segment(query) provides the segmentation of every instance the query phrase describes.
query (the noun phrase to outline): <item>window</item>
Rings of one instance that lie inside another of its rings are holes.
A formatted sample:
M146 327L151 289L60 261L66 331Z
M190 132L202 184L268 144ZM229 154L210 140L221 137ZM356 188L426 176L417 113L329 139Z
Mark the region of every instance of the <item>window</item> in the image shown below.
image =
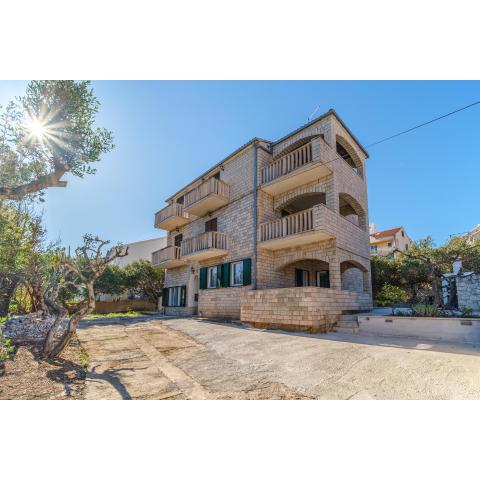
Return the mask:
M317 271L316 274L316 286L319 287L326 288L330 288L329 275L329 271L327 270L323 270L325 271Z
M215 267L209 267L208 270L208 279L207 288L217 288L218 284L218 266L213 266Z
M213 218L205 222L205 232L216 232L217 230L217 218Z
M240 262L235 262L231 264L230 269L230 285L233 286L239 286L243 285L243 261L238 261Z
M176 307L185 306L186 292L186 286L177 286L175 287L165 288L162 297L162 302L163 306Z
M405 237L404 231L402 229L401 233L402 237Z
M408 250L409 249L409 245L407 243L405 246L405 250Z
M298 287L309 286L309 271L301 269L295 269L295 286Z
M392 247L392 242L388 242L387 246L390 247Z
M179 234L174 237L174 246L179 247L181 246L181 243L183 239L183 234Z
M378 246L376 245L372 245L371 244L370 249L372 253L377 253L378 249Z

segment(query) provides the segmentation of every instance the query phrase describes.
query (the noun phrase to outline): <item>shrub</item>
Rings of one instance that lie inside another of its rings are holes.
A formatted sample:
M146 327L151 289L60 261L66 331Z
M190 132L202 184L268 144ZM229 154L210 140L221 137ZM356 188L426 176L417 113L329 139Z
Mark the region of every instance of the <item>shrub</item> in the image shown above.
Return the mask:
M440 311L436 305L419 304L412 306L413 313L415 316L424 317L436 317L440 316Z
M4 337L3 333L0 330L0 363L3 362L9 358L11 353L14 349L14 345L11 345L11 340L8 338ZM7 317L4 317L0 318L0 325L5 322L6 318Z
M462 316L466 317L467 316L471 316L473 312L473 309L469 307L464 306L460 308L460 310L462 314Z
M390 284L385 284L382 288L377 296L376 300L379 306L387 306L392 307L392 313L395 314L394 307L399 305L408 301L409 297L407 292L401 288Z

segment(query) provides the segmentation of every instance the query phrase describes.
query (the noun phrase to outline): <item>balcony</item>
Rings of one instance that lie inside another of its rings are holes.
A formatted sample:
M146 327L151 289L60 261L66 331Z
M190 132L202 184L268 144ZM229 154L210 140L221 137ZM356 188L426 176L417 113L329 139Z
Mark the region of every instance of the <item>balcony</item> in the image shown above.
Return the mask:
M182 260L195 261L226 255L228 252L228 238L226 234L219 232L206 232L194 237L183 240L181 244L181 256Z
M271 195L278 195L319 178L329 175L332 170L319 160L321 159L313 160L312 149L312 144L309 143L279 158L261 169L261 189Z
M334 218L335 214L323 205L317 205L312 208L295 213L276 220L260 224L259 227L259 247L268 250L276 250L298 246L328 239L335 238L335 223Z
M188 223L190 219L188 213L185 213L182 204L173 203L168 205L164 208L155 214L155 228L159 228L170 231L183 226Z
M180 247L174 246L168 246L164 248L159 250L152 253L152 265L156 267L172 268L187 264L180 256Z
M215 178L210 178L202 183L201 185L187 193L184 198L184 212L200 217L204 215L228 204L229 200L230 190L229 185L222 181Z

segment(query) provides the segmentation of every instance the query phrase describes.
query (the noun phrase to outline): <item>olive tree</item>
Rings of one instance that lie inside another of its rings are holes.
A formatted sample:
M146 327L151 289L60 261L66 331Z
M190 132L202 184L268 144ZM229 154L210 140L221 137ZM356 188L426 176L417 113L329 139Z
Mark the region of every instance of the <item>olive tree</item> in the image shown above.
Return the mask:
M52 358L59 355L68 344L75 332L80 320L95 309L95 297L94 284L103 273L108 265L117 258L128 255L128 248L118 245L104 251L109 242L88 234L84 236L83 245L76 249L75 256L72 258L62 254L59 259L57 268L52 272L50 281L45 298L45 303L50 312L55 318L44 342L43 353L44 358ZM69 316L66 308L58 300L62 290L69 287L82 293L82 300L72 307Z

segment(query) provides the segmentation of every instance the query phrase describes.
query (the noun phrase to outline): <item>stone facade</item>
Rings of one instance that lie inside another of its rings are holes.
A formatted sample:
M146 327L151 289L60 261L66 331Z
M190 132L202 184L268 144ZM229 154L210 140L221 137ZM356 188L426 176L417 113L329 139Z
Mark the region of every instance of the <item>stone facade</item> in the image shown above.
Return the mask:
M229 186L229 200L223 205L196 217L189 214L188 222L168 231L168 246L182 246L182 242L215 229L227 237L227 247L201 246L196 254L176 259L175 267L169 268L167 263L166 288L185 287L185 297L177 307L167 302L165 312L172 315L198 313L204 316L238 318L253 324L288 325L311 331L320 331L336 320L343 310L361 310L371 307L370 262L368 224L368 208L365 161L367 154L333 110L277 142L254 139L168 199L169 204L178 203L188 213L190 205L182 203L194 189L205 192L205 185L213 177ZM250 264L247 285L231 287L222 279L222 288L205 288L206 268L219 265L218 273L234 262L247 260ZM197 202L197 212L202 201L213 205L218 201L216 190ZM277 314L283 317L275 320L274 308L282 297L282 311ZM269 310L260 305L265 300L274 306ZM289 313L297 320L293 323L287 322ZM320 274L327 284L317 285ZM307 284L298 284L300 275Z
M456 281L457 295L459 308L465 307L470 308L475 312L480 312L480 274L464 274L456 276Z

